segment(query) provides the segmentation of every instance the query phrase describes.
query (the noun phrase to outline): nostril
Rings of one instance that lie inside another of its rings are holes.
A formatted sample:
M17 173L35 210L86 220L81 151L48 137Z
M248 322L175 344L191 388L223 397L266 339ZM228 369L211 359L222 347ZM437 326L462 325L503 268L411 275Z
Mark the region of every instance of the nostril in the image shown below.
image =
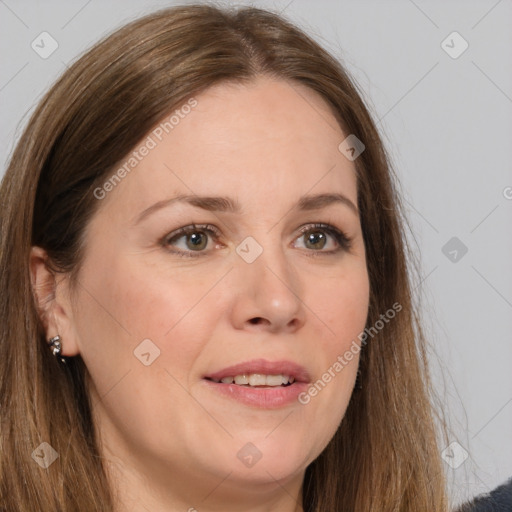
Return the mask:
M251 324L257 324L261 323L262 319L261 317L254 317L256 318L252 318L250 321Z

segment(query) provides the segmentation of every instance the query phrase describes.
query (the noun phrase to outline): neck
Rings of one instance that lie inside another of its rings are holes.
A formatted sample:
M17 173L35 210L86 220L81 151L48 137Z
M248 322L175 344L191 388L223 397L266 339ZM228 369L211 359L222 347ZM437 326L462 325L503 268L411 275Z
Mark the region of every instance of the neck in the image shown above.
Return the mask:
M304 471L285 480L273 479L269 473L265 480L252 481L228 471L225 476L216 476L208 473L200 474L191 467L178 470L168 467L157 467L153 464L149 466L139 461L135 464L110 454L105 456L108 476L114 490L115 512L139 512L144 509L153 512L212 512L221 510L225 512L276 512L303 512L302 497L301 493Z

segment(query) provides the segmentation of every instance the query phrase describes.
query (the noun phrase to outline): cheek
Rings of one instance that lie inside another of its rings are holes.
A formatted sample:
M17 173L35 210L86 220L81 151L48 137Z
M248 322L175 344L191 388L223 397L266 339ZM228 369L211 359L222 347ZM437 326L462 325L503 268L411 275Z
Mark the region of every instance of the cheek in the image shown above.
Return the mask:
M322 346L326 354L338 354L340 350L346 350L351 343L364 329L367 317L369 304L369 281L366 268L358 265L332 279L324 280L322 285L313 286L313 282L309 284L310 292L308 296L317 317L318 324L323 326L322 329L325 335L321 337L323 341Z
M208 337L215 328L215 315L217 311L210 302L201 300L219 277L212 275L208 280L195 279L189 270L187 280L174 271L166 277L134 259L120 258L111 266L91 264L84 268L81 278L82 286L76 315L81 354L88 369L96 392L102 398L110 418L120 431L126 432L126 418L130 418L130 427L127 431L134 442L157 424L169 425L175 419L176 411L187 411L193 419L196 413L187 390L194 366ZM140 357L147 352L152 363L146 366Z
M193 282L193 279L183 280L171 273L166 277L154 272L145 266L132 264L128 261L119 260L114 269L110 269L102 275L95 273L88 280L105 311L110 314L112 321L117 324L117 328L121 328L131 335L134 341L140 338L153 337L157 339L162 339L171 333L185 316L191 311L205 293L208 283L203 285Z
M135 258L117 258L114 264L107 267L98 261L85 267L81 279L85 285L79 298L80 309L77 313L81 354L92 373L96 370L99 381L95 384L108 386L112 378L103 376L112 373L112 361L116 361L116 368L127 368L139 364L134 353L143 341L149 339L156 346L155 353L159 352L160 362L185 378L202 348L207 333L213 332L216 322L216 315L220 314L222 308L215 308L208 296L209 291L222 274L212 273L208 276L198 276L190 269L183 271L170 270L166 275Z
M369 282L366 270L363 266L356 266L349 271L342 273L327 282L317 281L317 286L309 285L308 301L316 315L315 323L318 327L318 334L315 338L315 350L310 356L318 361L318 373L307 394L303 396L301 403L314 412L314 416L324 418L324 436L320 443L327 443L336 430L344 415L350 399L358 368L360 344L358 336L364 331L369 305Z

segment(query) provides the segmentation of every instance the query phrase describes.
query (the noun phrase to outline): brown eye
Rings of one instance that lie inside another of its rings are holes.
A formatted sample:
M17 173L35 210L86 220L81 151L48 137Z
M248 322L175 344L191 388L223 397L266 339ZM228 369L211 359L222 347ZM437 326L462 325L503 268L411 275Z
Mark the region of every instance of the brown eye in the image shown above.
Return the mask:
M315 224L303 227L300 231L301 235L297 240L303 239L304 247L309 250L309 252L328 255L337 253L343 250L348 251L351 247L351 240L345 233L330 225L326 224ZM331 245L329 250L329 244Z
M208 239L206 234L202 232L195 232L184 236L186 240L187 248L194 250L201 250L207 247Z
M184 227L166 236L162 242L162 245L167 248L172 247L178 249L170 251L183 256L194 256L196 255L191 253L198 253L197 255L202 253L207 254L205 250L208 246L209 237L210 238L216 239L219 234L216 228L210 225L200 226L193 225L191 226Z
M304 235L305 239L305 243L306 245L310 244L309 248L316 250L320 250L324 248L326 244L327 238L325 234L319 231L312 231Z

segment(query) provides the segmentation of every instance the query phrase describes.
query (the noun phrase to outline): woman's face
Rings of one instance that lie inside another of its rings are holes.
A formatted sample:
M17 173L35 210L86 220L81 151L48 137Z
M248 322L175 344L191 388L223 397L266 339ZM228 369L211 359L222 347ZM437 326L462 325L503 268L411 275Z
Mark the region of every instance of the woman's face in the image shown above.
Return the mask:
M358 354L341 371L333 372L332 368L365 327L369 297L369 284L357 200L355 165L337 147L350 134L342 132L326 104L315 93L300 85L260 78L248 86L220 84L195 97L196 106L182 108L171 124L158 127L139 146L136 166L97 195L101 203L86 232L86 246L75 297L68 309L67 323L60 325L64 355L80 353L90 371L93 412L106 455L135 480L139 474L153 487L173 481L173 491L188 496L206 496L208 488L218 496L251 483L259 490L299 485L306 467L320 454L334 434L343 417L353 388L358 364ZM305 399L308 389L331 368L331 376L314 396ZM344 200L312 199L319 194L339 194ZM284 377L295 377L295 383L283 387ZM349 248L338 231L351 239ZM194 225L187 234L177 231ZM228 382L214 382L224 376Z

